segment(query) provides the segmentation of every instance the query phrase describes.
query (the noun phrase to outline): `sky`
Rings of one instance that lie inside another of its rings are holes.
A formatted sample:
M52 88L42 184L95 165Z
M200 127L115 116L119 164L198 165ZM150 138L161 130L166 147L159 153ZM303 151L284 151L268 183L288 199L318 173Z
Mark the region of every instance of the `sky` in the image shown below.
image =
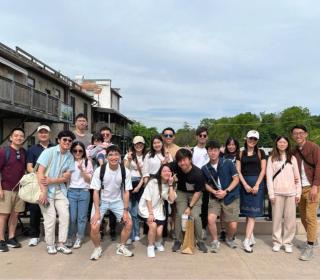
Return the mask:
M254 0L250 1L246 0L160 0L90 0L20 1L13 0L1 2L0 21L1 26L0 41L12 48L18 46L71 78L82 74L86 78L111 79L113 87L120 88L122 97L120 108L121 112L133 120L139 121L148 126L155 126L160 130L168 125L177 128L182 127L184 122L188 122L192 127L197 127L203 118L219 118L225 116L232 116L244 112L279 112L290 106L308 107L312 114L319 114L320 100L320 51L320 2L315 0Z

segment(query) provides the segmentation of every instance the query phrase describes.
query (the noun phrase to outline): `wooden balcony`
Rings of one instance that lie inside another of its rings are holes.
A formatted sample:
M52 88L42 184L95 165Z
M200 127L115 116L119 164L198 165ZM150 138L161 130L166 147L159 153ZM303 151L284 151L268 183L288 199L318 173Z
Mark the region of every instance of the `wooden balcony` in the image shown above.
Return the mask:
M30 119L36 121L45 121L71 123L72 121L72 107L64 103L59 99L55 97L39 91L35 89L22 84L0 76L0 111L5 111L4 117L8 112L9 115L16 114L26 116Z

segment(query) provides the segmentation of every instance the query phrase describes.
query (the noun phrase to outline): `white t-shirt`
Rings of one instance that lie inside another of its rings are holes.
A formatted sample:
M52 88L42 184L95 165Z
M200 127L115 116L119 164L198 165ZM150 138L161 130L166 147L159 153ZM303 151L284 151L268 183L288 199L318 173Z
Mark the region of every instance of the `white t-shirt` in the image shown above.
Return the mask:
M101 200L105 202L113 202L122 200L122 192L121 188L122 178L120 164L117 170L111 170L107 164L103 180L103 184L104 188L101 192ZM98 167L95 171L91 183L90 188L96 190L101 190L100 171L101 167ZM125 190L132 190L132 185L130 171L126 168Z
M172 202L168 201L169 186L166 184L162 184L162 199L160 199L159 189L157 180L155 179L151 179L145 188L142 196L139 203L139 215L144 218L148 218L149 216L149 211L147 205L147 201L151 201L153 210L154 218L161 221L165 220L165 214L163 208L163 204L164 206L163 200L167 200L170 204L174 202ZM176 194L175 197L176 199Z
M150 177L150 174L157 174L161 166L161 162L164 160L164 156L160 153L155 154L155 156L154 157L150 157L150 153L148 153L145 157L143 164L143 168L142 173L143 173L143 177Z
M75 168L74 172L71 173L70 183L68 187L71 188L89 188L90 186L90 184L86 182L81 174L79 167L77 162L75 162ZM93 168L92 164L90 160L87 161L87 167L85 167L85 160L83 160L82 163L82 167L85 171L91 175L93 174Z
M196 145L193 149L193 155L192 160L193 164L197 166L197 167L201 169L203 166L209 162L209 157L206 148L200 148L197 146Z
M307 178L305 170L304 162L302 159L301 166L301 181L302 187L309 186L311 185Z
M131 160L130 164L130 168L129 168L131 173L131 177L141 177L141 175L138 169L136 162L136 160ZM137 161L140 167L141 172L142 174L143 164L143 157L142 155L140 156L137 155ZM127 154L124 159L125 160L129 159L128 158Z

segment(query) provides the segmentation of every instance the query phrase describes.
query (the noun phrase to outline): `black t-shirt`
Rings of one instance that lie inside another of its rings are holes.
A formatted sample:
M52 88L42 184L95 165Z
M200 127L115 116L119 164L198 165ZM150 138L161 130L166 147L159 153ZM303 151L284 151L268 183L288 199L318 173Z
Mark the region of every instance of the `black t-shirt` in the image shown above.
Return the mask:
M242 152L241 163L241 171L242 175L247 176L259 176L259 175L261 171L261 161L262 160L266 160L266 156L263 150L259 149L260 150L261 160L259 157L258 153L254 153L253 155L249 156L248 156L246 151L244 151ZM240 156L239 157L238 155L237 160L240 160Z
M196 166L192 164L192 169L187 174L183 172L176 162L172 162L171 166L173 170L177 175L178 181L177 186L177 190L190 193L199 192L203 191L205 187L205 180L202 173L201 169L200 169Z

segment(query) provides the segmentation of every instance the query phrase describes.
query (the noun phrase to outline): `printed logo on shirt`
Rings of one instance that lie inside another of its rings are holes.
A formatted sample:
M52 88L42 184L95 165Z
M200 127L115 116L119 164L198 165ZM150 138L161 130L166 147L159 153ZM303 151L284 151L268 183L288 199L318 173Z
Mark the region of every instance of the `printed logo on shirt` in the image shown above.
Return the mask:
M195 189L195 185L194 184L186 183L186 187L187 191L194 191Z

